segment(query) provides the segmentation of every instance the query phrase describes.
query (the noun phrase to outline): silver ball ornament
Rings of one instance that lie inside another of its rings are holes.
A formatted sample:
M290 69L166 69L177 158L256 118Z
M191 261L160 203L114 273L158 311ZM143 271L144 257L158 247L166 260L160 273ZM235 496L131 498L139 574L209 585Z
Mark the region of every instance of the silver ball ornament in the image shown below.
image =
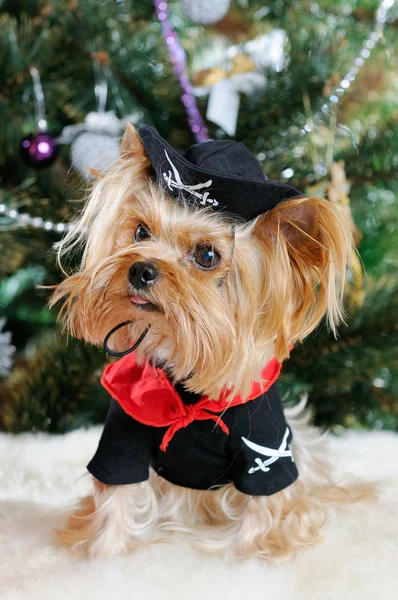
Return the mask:
M181 0L182 9L186 16L196 23L206 25L215 23L223 19L229 10L231 4L231 0Z
M100 172L106 171L111 164L119 158L121 141L119 137L104 133L98 133L90 131L83 131L72 141L71 148L71 160L73 166L86 181L94 179L93 175L89 171L90 168Z

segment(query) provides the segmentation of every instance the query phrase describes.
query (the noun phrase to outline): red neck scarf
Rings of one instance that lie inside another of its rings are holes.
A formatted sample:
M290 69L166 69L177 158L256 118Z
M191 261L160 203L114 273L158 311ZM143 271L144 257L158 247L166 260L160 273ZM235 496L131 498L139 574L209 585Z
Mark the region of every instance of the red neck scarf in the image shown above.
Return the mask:
M135 355L131 353L123 357L117 362L107 366L102 376L101 383L114 399L118 401L124 411L136 420L146 425L156 427L168 426L159 449L165 451L168 444L178 430L185 427L195 420L205 420L210 419L216 422L227 435L230 431L218 413L228 408L256 398L269 389L279 376L282 365L276 358L272 359L262 371L262 383L254 382L249 396L245 401L238 395L226 401L226 392L222 393L217 401L204 396L196 404L185 405L162 369L153 366L147 363L143 367L138 364Z

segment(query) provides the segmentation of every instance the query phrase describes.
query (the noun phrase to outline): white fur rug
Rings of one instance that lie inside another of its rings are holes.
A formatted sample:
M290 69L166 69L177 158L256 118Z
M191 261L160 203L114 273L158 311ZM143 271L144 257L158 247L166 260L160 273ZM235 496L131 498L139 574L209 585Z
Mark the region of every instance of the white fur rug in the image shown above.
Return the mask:
M32 434L0 436L0 600L97 600L145 598L149 600L216 599L240 600L252 597L261 600L335 600L390 599L397 596L398 542L398 436L387 432L350 433L332 443L338 473L350 471L361 477L373 480L383 480L381 497L377 504L368 504L332 513L325 529L325 539L321 545L304 550L295 561L272 567L252 560L228 566L218 559L199 554L182 542L144 548L129 556L79 563L56 543L52 533L56 523L68 503L89 489L89 479L84 476L86 463L94 450L101 430L97 429L81 430L60 437Z

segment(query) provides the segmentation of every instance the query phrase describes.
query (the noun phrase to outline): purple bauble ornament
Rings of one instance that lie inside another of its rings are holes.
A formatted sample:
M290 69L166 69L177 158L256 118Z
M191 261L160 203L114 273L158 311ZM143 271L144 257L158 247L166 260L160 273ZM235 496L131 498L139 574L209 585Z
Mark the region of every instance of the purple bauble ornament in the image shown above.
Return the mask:
M40 132L35 134L30 134L22 139L20 148L22 158L27 165L35 169L45 168L51 165L57 157L59 152L59 146L55 138L50 134L46 132Z

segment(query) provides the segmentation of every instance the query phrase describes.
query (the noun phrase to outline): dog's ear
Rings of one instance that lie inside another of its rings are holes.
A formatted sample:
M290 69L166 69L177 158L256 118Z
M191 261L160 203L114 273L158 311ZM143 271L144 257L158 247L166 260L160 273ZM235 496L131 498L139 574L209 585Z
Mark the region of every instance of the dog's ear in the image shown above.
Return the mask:
M278 355L286 357L289 344L303 339L316 327L326 313L332 331L343 318L342 301L346 267L352 248L352 238L349 225L341 211L328 200L304 197L286 201L260 216L254 223L251 234L259 244L264 257L264 281L272 280L272 285L268 286L274 295L271 299L265 295L263 314L271 306L281 306L278 319L275 311L273 318L274 322L278 322L277 349Z
M121 149L121 160L130 159L136 157L147 157L142 143L138 133L136 129L132 124L128 122L126 126L124 135L122 140Z
M317 239L319 225L318 220L318 200L315 198L298 198L298 199L285 201L263 215L260 216L255 227L258 233L259 228L263 235L268 235L272 237L283 235L286 240L293 248L297 248L308 242L308 239Z
M290 255L299 254L302 259L315 266L320 264L325 249L322 242L322 233L320 229L323 219L323 202L316 198L299 198L284 202L259 217L255 223L253 233L258 237L267 237L276 241L281 237L285 239Z

